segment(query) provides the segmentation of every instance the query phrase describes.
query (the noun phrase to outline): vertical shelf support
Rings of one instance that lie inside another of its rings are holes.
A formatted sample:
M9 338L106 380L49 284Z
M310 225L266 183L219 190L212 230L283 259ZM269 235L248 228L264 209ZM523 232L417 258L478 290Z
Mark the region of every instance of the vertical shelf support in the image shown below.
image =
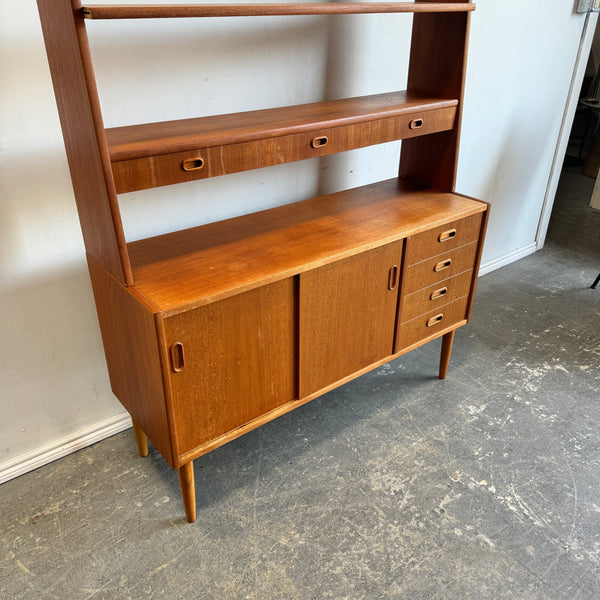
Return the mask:
M44 38L76 201L86 250L92 256L117 279L127 285L132 285L133 281L114 183L107 144L81 7L79 0L37 0Z
M408 91L427 95L432 94L438 97L449 97L460 98L455 125L452 130L432 135L404 140L402 144L399 175L447 191L455 191L455 186L462 110L462 106L470 17L470 12L462 13L418 13L414 15L411 44L409 72L407 87ZM430 0L416 0L426 3Z

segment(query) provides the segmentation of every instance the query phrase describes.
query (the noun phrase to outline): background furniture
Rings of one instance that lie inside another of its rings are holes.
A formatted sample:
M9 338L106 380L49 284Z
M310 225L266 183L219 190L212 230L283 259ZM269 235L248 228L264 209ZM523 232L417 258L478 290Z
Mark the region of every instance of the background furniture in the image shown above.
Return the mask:
M68 157L113 391L131 415L140 454L146 455L148 437L179 475L187 520L196 519L192 460L353 378L435 338L443 336L440 377L445 378L455 329L469 320L487 218L487 204L454 192L469 19L471 2L332 4L82 6L75 0L37 0ZM104 129L86 34L85 19L150 18L354 13L403 12L414 14L407 91L241 113ZM128 243L122 229L117 194L226 174L334 153L403 138L398 178L190 229Z

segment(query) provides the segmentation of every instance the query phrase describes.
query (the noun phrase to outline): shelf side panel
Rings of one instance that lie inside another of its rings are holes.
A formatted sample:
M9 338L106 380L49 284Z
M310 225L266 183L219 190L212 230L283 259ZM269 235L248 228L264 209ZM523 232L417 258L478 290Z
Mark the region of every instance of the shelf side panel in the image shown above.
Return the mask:
M459 102L456 122L453 130L426 137L412 139L403 142L400 164L400 176L410 178L446 191L454 191L455 185L459 143L470 13L452 13L440 14L427 13L414 15L408 83L408 92L458 98Z
M75 197L86 250L94 257L112 274L123 283L132 284L132 278L124 235L115 191L107 145L95 85L83 19L78 14L78 0L73 0L73 4L68 0L38 0L38 6L49 64Z

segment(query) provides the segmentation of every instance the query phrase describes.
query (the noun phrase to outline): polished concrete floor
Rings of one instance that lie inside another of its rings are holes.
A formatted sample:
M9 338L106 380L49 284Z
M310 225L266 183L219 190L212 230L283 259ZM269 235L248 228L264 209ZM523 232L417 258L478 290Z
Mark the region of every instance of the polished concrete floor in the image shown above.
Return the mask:
M177 477L154 450L147 459L138 458L131 430L0 486L0 599L72 599L145 598L294 600L347 599L600 599L600 289L588 289L600 268L600 215L587 207L593 183L572 169L564 174L546 246L542 251L480 278L472 323L457 332L448 379L441 383L436 377L439 341L393 362L196 461L198 520L191 525L184 522Z

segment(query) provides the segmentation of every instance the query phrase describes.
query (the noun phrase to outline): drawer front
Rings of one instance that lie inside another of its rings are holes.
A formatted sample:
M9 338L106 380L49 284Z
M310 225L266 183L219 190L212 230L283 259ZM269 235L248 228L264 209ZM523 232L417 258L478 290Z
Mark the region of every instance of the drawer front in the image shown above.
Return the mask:
M452 107L361 123L248 142L218 146L182 152L122 161L111 163L117 193L123 193L228 174L336 153L377 144L452 129L455 120L456 108Z
M436 256L472 242L478 240L481 228L483 212L463 219L455 221L411 237L407 238L405 260L409 266L430 257Z
M259 142L255 141L201 149L112 163L112 169L117 193L122 193L180 183L259 168L260 164L260 153Z
M405 323L423 314L436 310L461 298L469 295L472 281L473 270L470 270L455 277L438 282L428 287L404 296L401 301L400 318L400 323Z
M438 309L429 312L401 325L398 329L395 347L395 351L397 352L421 341L437 335L448 328L465 320L468 297L465 297L459 300Z
M383 119L350 125L313 131L261 140L261 166L265 167L310 158L322 156L382 143L448 130L453 127L456 113L456 107L448 108Z
M448 252L433 257L408 267L406 269L403 283L402 294L406 295L444 280L448 279L474 267L478 244L476 241L469 244Z

